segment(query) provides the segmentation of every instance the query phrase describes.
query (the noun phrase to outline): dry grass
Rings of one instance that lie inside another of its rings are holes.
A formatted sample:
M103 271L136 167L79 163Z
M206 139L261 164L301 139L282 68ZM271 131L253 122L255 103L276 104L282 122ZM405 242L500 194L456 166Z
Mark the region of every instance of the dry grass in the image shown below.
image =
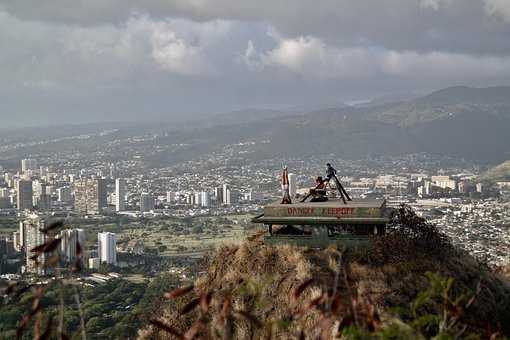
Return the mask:
M266 246L257 236L242 244L222 246L210 256L206 275L197 280L193 293L169 302L162 315L163 325L154 325L140 332L140 339L159 339L176 338L164 327L170 327L183 334L187 330L195 337L233 339L318 339L334 338L352 330L350 326L355 324L357 330L371 332L398 327L398 334L405 333L404 338L415 338L423 332L449 332L457 336L471 332L477 332L488 337L497 334L510 334L510 285L501 276L490 271L467 254L457 251L435 227L416 215L406 207L402 207L393 221L390 234L377 240L371 250L357 250L341 251L333 247L322 250L315 250L290 246ZM212 297L208 308L201 307L183 315L182 308L197 298L203 300L206 295ZM440 320L432 329L415 325L423 314ZM393 307L403 308L405 312L394 314ZM424 293L429 294L424 301L418 302Z
M464 318L469 327L475 329L489 326L493 329L504 328L501 312L498 308L498 301L509 300L510 289L505 282L489 272L483 272L475 261L467 257L453 257L440 262L426 258L412 257L396 264L367 263L365 259L361 259L354 253L340 253L337 249L313 250L288 246L270 247L256 240L239 245L227 245L220 248L211 256L207 274L196 282L195 293L213 292L210 314L207 318L219 323L224 298L231 298L233 311L245 311L265 326L259 327L247 317L234 317L233 338L245 339L266 337L269 333L274 339L299 338L300 330L307 330L307 339L318 335L324 327L332 331L335 323L317 327L324 321L322 309L336 309L336 329L342 323L343 317L351 313L353 300L357 301L358 313L366 316L377 311L382 319L391 320L393 316L384 312L388 307L409 306L421 290L426 289L429 283L424 274L428 270L455 278L455 291L474 291L480 280L486 288L479 295ZM182 304L191 301L192 296L187 296L182 300L171 301L163 317L169 325L183 331L190 328L200 317L200 313L179 314ZM140 339L163 339L172 338L168 333L157 327L150 327L140 332Z

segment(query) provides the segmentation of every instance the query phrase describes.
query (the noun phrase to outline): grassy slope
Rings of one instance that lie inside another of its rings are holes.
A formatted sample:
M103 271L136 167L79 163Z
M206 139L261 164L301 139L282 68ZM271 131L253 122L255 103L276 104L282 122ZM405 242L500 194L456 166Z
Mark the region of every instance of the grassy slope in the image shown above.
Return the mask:
M225 246L217 250L210 260L207 274L196 282L196 291L213 292L211 322L220 322L221 301L226 296L232 296L234 309L248 311L259 320L276 322L274 331L278 338L292 338L302 329L312 331L314 325L322 319L319 310L311 309L297 318L295 311L301 309L323 293L338 291L340 297L337 309L339 320L350 312L353 297L359 304L368 301L379 310L383 323L406 317L406 313L397 316L389 312L392 307L409 307L421 291L426 290L429 285L425 272L435 272L454 279L452 294L458 296L462 293L475 291L478 281L484 287L471 307L465 310L461 320L472 332L480 332L487 327L495 329L502 325L505 334L510 334L510 317L506 311L510 305L510 286L504 279L486 270L466 254L456 254L445 258L408 253L397 262L385 263L372 259L369 252L339 254L336 249L312 250L287 246L269 247L256 240L239 245ZM192 313L182 316L177 311L192 297L186 297L169 304L163 315L166 322L181 330L189 329L199 313ZM260 327L237 318L233 338L261 337ZM296 301L292 295L298 286L309 278L315 278L314 282ZM167 338L168 334L150 327L140 332L141 338L159 337ZM430 306L434 313L436 307Z

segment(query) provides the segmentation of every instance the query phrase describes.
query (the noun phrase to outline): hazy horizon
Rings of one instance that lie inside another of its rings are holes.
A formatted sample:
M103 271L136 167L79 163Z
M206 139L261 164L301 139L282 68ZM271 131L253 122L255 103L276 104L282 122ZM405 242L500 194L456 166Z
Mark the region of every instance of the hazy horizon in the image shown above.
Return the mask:
M464 85L455 85L433 90L413 91L404 92L384 93L360 99L358 98L350 100L345 100L325 101L317 103L308 103L301 105L291 105L293 104L274 106L270 107L264 106L240 107L222 111L204 112L195 112L172 115L156 114L145 116L141 119L134 117L127 118L120 116L115 119L109 119L106 117L98 117L87 120L87 115L76 120L70 121L49 120L41 122L36 120L25 122L13 122L5 121L0 130L10 130L38 128L49 128L71 126L99 125L103 124L107 127L122 124L129 126L134 124L143 123L147 125L175 123L179 124L196 122L206 118L211 118L218 117L225 114L242 114L248 112L265 111L263 110L287 113L291 115L314 113L323 110L347 107L361 107L364 105L371 105L373 101L382 100L388 103L398 103L429 95L442 90L458 87L465 87L477 89L484 89L502 87L508 87L505 85L496 85L484 87L476 87ZM379 105L377 102L372 105Z

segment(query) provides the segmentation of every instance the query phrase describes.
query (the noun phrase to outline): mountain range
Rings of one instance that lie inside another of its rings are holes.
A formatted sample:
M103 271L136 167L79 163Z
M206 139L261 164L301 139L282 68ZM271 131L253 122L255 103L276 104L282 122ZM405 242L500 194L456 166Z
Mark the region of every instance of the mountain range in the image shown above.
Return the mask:
M320 153L331 152L349 158L360 158L397 155L424 152L466 159L482 163L496 164L510 158L510 87L474 88L459 86L440 90L424 96L405 101L387 103L379 105L348 106L295 114L284 111L266 111L248 110L217 117L216 125L205 129L201 135L208 136L209 142L224 142L241 138L248 139L267 140L271 142L264 144L257 150L260 154L275 156L304 156Z
M72 147L85 152L106 142L149 134L157 136L151 143L166 145L189 145L189 148L159 152L149 162L157 166L204 155L230 144L246 141L264 141L264 143L255 143L251 155L255 158L282 158L307 157L319 154L331 154L344 159L361 159L423 153L445 156L489 166L493 166L510 159L510 87L475 88L458 86L436 91L424 96L404 95L382 98L352 106L345 105L324 109L307 111L299 108L283 110L265 109L247 109L234 112L212 115L199 119L191 118L187 121L138 124L113 122L73 126L19 129L14 131L0 130L0 144L6 145L21 142L34 141L36 146L9 148L0 152L0 159L16 162L22 157L37 153L41 154L52 153L57 149L67 150L70 146L67 139L57 141L53 138L89 134L94 137L88 140L79 139ZM99 133L105 130L115 131L106 135ZM50 143L38 143L40 139L52 141Z

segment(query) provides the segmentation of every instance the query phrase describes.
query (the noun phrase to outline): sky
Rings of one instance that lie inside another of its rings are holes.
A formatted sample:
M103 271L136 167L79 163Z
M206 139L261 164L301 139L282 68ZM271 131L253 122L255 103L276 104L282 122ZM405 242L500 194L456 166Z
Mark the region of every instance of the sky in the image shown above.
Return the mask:
M243 0L0 0L0 122L4 127L48 125L103 121L168 121L249 108L282 108L331 105L345 101L364 100L382 95L406 92L424 92L456 85L481 86L510 85L510 0Z

